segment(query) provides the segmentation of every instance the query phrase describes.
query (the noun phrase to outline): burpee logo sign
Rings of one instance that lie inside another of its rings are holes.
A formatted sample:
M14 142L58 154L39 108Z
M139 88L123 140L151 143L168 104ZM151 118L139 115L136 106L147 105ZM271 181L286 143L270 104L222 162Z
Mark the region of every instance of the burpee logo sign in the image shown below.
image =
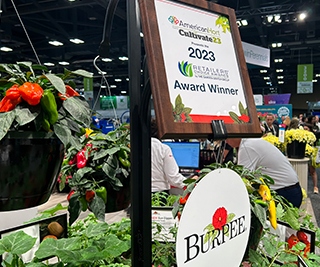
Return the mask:
M248 241L250 226L250 203L246 188L240 176L230 169L220 169L211 172L199 182L191 194L186 204L182 214L178 229L176 249L177 253L177 262L178 266L210 267L215 266L240 266L246 247ZM229 256L232 252L232 257Z

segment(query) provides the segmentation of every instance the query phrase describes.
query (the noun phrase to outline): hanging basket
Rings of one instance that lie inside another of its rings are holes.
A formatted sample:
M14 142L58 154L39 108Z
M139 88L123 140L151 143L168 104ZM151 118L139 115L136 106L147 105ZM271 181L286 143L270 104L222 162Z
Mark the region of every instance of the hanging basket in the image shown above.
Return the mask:
M0 211L7 211L30 208L43 204L48 200L56 183L58 174L60 170L64 154L64 147L60 140L45 133L17 132L12 132L0 141Z
M293 143L288 143L287 146L287 154L288 158L298 159L302 159L305 157L305 153L306 143L302 142L299 142L295 140L291 142Z

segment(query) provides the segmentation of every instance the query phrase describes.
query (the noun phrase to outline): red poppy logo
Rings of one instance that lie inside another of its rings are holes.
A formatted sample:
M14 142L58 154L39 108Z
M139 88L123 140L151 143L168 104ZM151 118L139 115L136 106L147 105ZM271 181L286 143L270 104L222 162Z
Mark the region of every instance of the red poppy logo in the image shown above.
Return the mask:
M223 230L222 229L225 224L226 224L227 220L227 210L223 207L219 207L215 212L212 217L212 224L215 229Z
M204 243L211 242L217 237L220 235L220 232L224 232L222 233L227 236L229 231L229 227L225 226L229 223L234 219L235 215L234 213L228 213L225 207L219 207L214 213L212 217L212 222L209 224L204 228L205 234L204 239Z

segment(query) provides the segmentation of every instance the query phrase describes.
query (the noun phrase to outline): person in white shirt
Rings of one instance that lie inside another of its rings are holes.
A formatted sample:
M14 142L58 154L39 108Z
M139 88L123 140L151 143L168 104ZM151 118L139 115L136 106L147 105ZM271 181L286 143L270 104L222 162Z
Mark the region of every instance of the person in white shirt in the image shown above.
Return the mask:
M179 172L179 168L173 155L171 149L168 145L162 143L157 137L158 135L156 121L152 119L151 124L151 179L151 189L152 193L159 192L165 192L169 193L170 186L173 186L179 188L183 188L186 184L182 183L186 178ZM192 177L197 179L197 176Z
M277 193L285 198L296 207L300 207L302 200L302 193L297 174L289 161L278 148L261 138L256 138L244 139L237 138L233 139L228 139L227 142L234 147L238 147L238 165L242 165L251 170L255 170L262 166L261 172L269 176L274 180L274 184L269 187L277 192Z

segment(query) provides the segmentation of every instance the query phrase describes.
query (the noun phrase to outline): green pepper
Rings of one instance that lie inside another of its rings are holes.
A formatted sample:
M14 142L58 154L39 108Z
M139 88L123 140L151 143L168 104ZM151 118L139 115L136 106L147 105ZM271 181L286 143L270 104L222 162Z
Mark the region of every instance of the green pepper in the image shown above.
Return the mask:
M123 166L123 167L130 168L131 164L129 160L125 159L123 159L123 158L119 156L118 158L120 162Z
M262 206L267 207L268 205L268 203L264 201L259 199L255 199L254 201L256 204L260 204Z
M88 207L88 204L85 198L86 197L80 197L79 200L81 208L82 211L86 211Z
M102 198L102 199L104 202L105 204L107 201L107 191L105 187L103 186L102 186L95 191L97 196L101 198Z
M50 123L48 119L44 116L42 120L42 127L45 131L49 132L50 130Z
M52 125L57 122L58 118L57 104L55 98L55 97L51 91L52 90L46 89L48 90L44 90L40 103L42 108L47 115L50 123Z
M127 158L128 160L128 155L127 151L122 148L120 148L120 150L118 152L118 156L126 160Z

